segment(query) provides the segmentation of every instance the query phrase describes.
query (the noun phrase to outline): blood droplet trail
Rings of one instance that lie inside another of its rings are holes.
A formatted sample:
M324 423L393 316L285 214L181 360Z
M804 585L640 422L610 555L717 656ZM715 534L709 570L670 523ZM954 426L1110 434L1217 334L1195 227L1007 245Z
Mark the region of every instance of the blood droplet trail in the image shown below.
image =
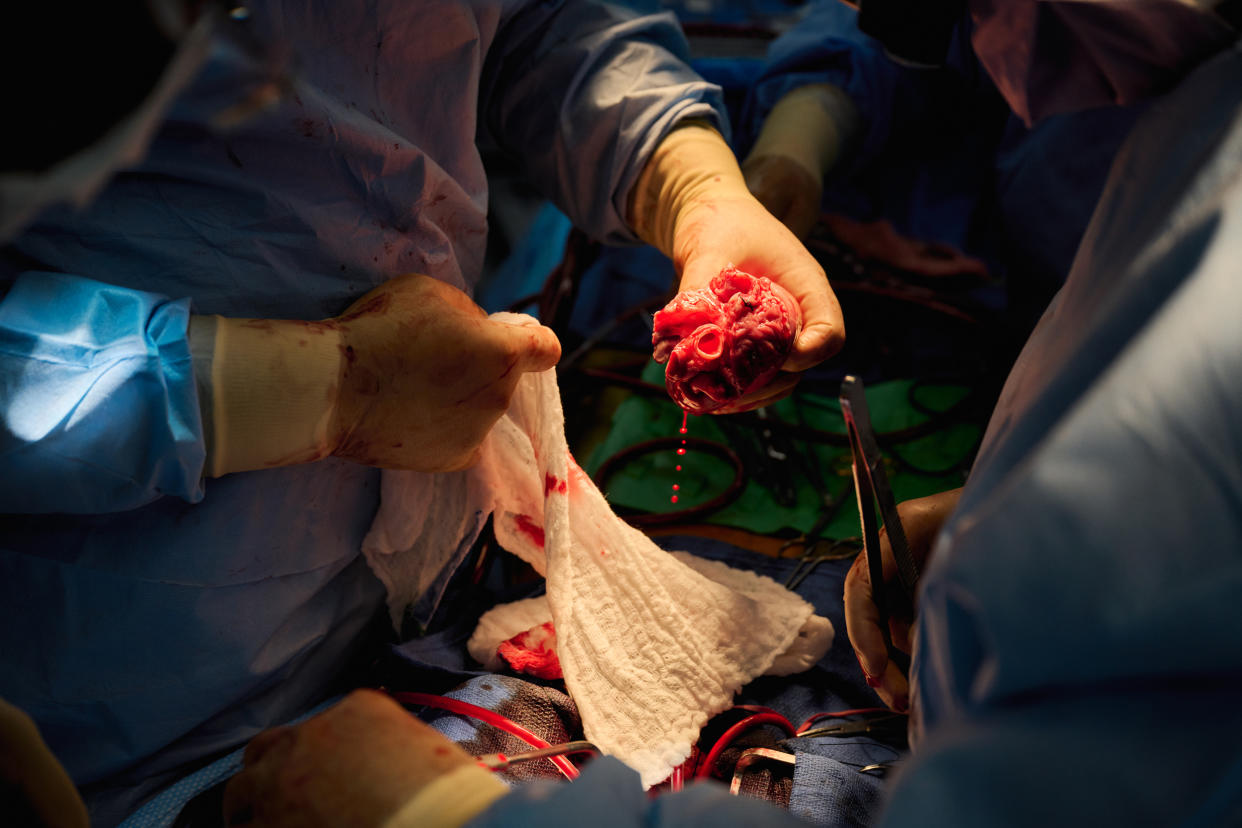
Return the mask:
M683 410L683 421L679 430L680 434L685 435L687 432L688 410ZM681 446L677 450L677 456L684 456L686 453L686 439L681 439ZM678 502L679 498L677 494L672 494L669 501L674 504ZM679 484L674 483L671 488L676 493L680 488ZM674 470L678 472L682 471L682 467L679 463Z

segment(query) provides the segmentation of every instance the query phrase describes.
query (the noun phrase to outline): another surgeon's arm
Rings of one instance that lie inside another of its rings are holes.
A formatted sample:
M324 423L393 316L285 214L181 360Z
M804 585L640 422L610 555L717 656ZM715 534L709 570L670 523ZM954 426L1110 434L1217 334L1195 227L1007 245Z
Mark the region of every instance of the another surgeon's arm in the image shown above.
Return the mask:
M767 276L787 289L799 301L804 327L782 372L768 387L752 393L719 412L726 413L763 406L789 394L802 372L837 352L844 344L844 326L841 311L823 270L793 234L749 192L732 151L715 128L689 120L670 132L655 150L639 178L631 197L631 220L640 237L669 256L680 275L680 290L703 288L722 267L732 264L750 273Z
M749 189L766 208L800 238L805 238L819 219L824 177L833 169L847 147L859 137L861 125L859 114L853 102L843 90L833 84L821 83L796 87L779 100L765 119L757 140L741 166Z

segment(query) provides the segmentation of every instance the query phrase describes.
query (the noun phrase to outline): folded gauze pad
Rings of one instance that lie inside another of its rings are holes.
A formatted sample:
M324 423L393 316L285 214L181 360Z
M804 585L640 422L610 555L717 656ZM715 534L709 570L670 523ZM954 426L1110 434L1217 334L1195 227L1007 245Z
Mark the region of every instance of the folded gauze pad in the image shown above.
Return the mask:
M546 597L497 608L483 618L470 644L471 653L491 670L504 666L494 652L502 641L551 620L555 631L554 645L568 691L580 711L586 739L634 768L648 787L665 779L689 754L706 720L731 706L735 692L764 673L786 674L810 668L832 644L832 624L813 614L813 606L771 579L657 547L648 537L616 516L588 476L572 460L565 440L563 415L554 370L522 377L508 411L484 441L479 464L465 471L439 474L385 471L381 507L363 545L367 561L386 587L394 620L431 585L439 571L475 539L482 515L493 514L497 542L547 577Z

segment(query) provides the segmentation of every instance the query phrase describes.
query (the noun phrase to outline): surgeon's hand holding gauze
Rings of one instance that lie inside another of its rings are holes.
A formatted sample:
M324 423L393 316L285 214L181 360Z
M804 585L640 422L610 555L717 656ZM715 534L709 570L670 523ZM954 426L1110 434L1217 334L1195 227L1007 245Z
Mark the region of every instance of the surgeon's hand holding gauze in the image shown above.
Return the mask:
M844 343L844 324L839 306L822 268L791 231L780 222L751 194L731 149L716 130L692 121L679 125L660 142L646 164L630 198L630 220L639 236L671 258L680 276L679 290L703 288L726 266L735 266L752 274L763 275L785 288L800 305L803 327L780 375L766 387L746 396L733 411L768 404L790 392L800 373L834 354Z
M855 105L841 89L827 84L813 84L794 89L778 101L765 120L758 139L742 165L747 184L758 199L799 237L805 237L819 217L823 178L836 164L846 146L855 139L860 127L860 120Z
M448 472L474 463L480 443L507 408L514 389L524 372L547 370L560 358L560 346L554 333L528 316L492 320L463 291L425 275L410 274L393 278L364 295L339 316L324 321L200 318L191 321L191 345L208 439L207 473L211 476L313 461L331 455L373 467Z

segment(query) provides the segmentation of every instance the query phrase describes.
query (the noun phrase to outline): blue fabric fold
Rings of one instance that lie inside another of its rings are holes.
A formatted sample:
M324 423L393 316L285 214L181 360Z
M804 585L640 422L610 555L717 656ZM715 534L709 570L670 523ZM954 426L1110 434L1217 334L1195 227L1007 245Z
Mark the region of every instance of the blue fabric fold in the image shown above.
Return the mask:
M5 472L0 478L0 512L49 512L98 513L128 510L169 494L195 503L203 498L202 470L205 458L201 419L188 343L189 302L64 274L27 272L15 281L0 304L0 455Z

